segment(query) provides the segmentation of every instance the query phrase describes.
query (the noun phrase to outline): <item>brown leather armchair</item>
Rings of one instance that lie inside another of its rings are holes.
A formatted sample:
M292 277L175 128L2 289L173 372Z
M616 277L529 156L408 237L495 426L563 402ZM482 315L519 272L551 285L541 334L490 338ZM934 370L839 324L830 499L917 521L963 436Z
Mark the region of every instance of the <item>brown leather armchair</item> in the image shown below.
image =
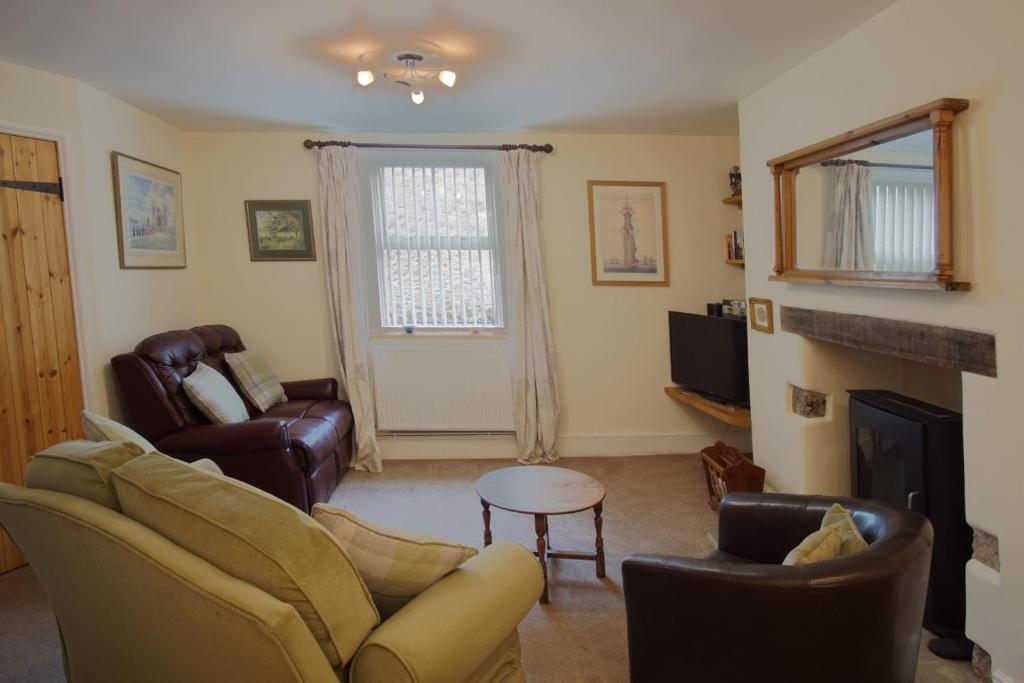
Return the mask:
M140 342L132 353L117 355L111 362L122 394L129 425L155 444L161 452L189 462L203 458L214 459L226 475L245 481L308 512L316 502L326 502L347 469L352 456L353 420L349 403L337 399L338 386L335 378L282 382L288 400L261 414L243 397L252 419L246 422L213 426L192 404L183 390L182 380L194 371L199 361L219 371L238 389L233 377L224 360L224 354L246 349L236 331L225 325L210 325L152 335Z
M732 494L723 499L719 515L719 549L703 560L645 554L628 557L622 565L627 615L630 676L632 683L693 680L733 683L756 681L785 681L789 683L914 683L931 556L932 528L926 517L871 501L828 497L769 494ZM786 554L819 526L826 510L837 501L849 510L870 547L854 555L802 566L781 566Z

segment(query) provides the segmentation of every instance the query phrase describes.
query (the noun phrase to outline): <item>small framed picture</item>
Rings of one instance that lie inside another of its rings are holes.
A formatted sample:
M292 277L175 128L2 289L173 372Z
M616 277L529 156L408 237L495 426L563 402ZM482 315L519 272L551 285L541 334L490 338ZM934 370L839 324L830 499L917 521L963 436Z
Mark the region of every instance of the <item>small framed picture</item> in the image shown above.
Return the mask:
M750 320L750 324L752 329L772 334L774 332L773 311L773 305L771 300L751 297L749 298L748 313Z
M145 269L186 268L186 263L182 194L180 173L118 152L112 152L115 207L120 265L121 269Z
M316 261L312 226L311 205L310 200L247 200L245 204L251 261Z
M664 182L609 181L590 180L588 184L592 277L592 285L631 286L669 286L669 275L667 240L667 213Z

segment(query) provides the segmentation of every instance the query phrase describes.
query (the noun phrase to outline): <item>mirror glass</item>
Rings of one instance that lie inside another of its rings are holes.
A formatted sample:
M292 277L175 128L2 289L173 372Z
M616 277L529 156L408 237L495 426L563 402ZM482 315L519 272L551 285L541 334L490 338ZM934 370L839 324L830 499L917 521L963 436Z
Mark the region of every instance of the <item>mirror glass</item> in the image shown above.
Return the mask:
M930 129L800 169L795 179L796 219L796 268L810 270L845 270L920 273L933 271L937 262L933 210L934 203L933 133Z

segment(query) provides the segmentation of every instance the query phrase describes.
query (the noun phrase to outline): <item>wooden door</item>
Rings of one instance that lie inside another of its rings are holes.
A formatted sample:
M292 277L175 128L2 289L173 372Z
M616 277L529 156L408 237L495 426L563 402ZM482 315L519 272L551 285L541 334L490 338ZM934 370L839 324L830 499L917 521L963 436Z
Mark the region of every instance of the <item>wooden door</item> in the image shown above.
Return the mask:
M0 182L0 194L0 481L23 484L25 466L31 454L57 442L81 437L80 416L83 401L57 154L56 142L0 134ZM0 528L0 573L24 564L24 559L10 538Z

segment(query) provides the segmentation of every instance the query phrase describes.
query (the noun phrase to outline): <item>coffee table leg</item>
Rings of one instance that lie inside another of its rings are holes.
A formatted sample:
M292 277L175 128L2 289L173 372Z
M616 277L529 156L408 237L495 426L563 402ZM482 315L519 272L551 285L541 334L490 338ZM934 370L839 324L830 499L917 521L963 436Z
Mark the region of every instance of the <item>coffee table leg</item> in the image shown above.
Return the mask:
M545 538L547 531L547 520L546 515L538 514L535 517L535 530L537 538L537 555L542 568L544 579L544 586L540 601L545 604L549 602L548 595L548 583L546 557L546 542Z
M605 562L604 547L602 535L603 520L602 517L603 503L599 503L594 507L596 536L595 544L596 556L596 576L603 579L606 575L605 570Z
M490 504L481 499L481 504L483 509L484 533L484 547L489 546L492 542L492 535L490 527L491 514L490 509Z

